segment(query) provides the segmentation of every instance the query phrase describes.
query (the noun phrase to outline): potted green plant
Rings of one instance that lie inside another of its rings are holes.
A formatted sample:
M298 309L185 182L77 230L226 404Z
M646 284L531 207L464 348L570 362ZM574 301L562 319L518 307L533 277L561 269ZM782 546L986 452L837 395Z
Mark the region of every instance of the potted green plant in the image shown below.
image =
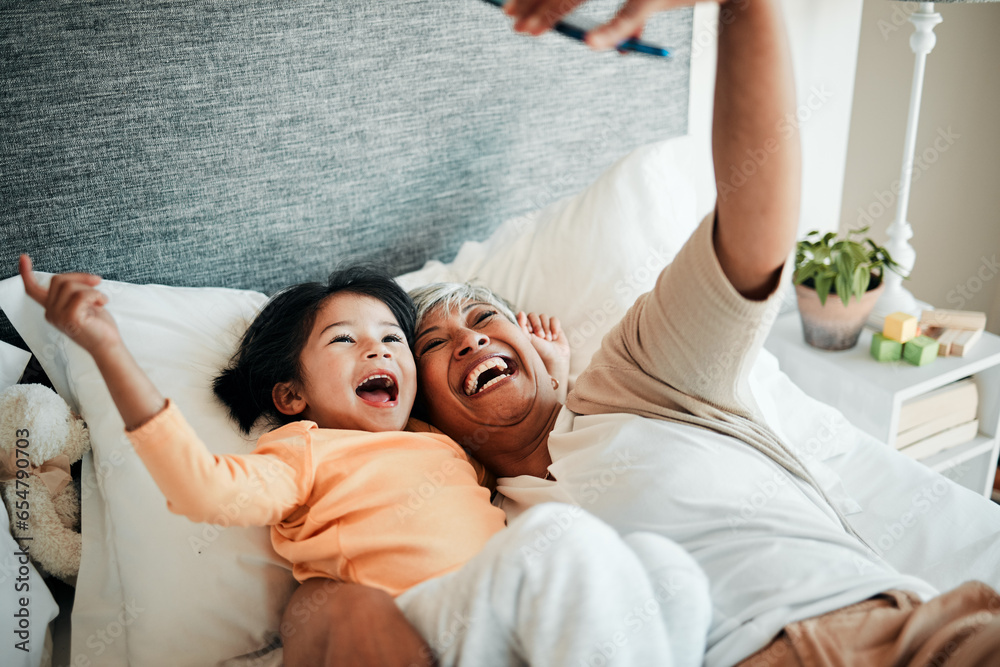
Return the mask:
M849 230L844 237L832 232L821 235L819 231L811 231L797 243L793 278L806 342L815 347L830 350L848 349L856 345L860 332L884 288L883 273L886 268L902 275L902 269L891 257L888 251L865 235L869 230L868 226L855 230ZM837 299L827 299L832 293Z

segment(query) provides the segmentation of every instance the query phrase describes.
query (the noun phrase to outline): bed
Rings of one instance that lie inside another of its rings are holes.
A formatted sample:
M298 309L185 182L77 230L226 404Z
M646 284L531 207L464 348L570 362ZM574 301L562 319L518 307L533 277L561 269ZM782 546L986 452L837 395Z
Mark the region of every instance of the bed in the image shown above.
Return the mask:
M241 437L212 398L208 385L266 295L289 283L322 278L335 266L358 261L384 265L408 287L442 278L481 280L524 308L561 315L574 351L571 378L581 371L606 331L676 252L710 202L699 179L708 161L703 140L689 135L692 59L702 42L691 9L656 17L646 36L673 49L672 59L596 54L553 34L534 41L511 33L498 10L479 0L366 2L93 2L9 3L0 8L3 94L0 98L0 279L0 340L34 354L52 385L88 421L93 447L81 470L83 559L75 591L69 636L55 633L56 665L280 665L278 623L294 584L287 566L271 551L266 529L229 528L226 515L205 526L172 515L121 433L121 423L89 358L47 325L14 276L18 252L30 252L40 272L84 270L100 274L126 342L162 391L173 398L215 452L250 451L254 439ZM892 535L886 557L944 589L973 576L1000 586L1000 510L978 497L884 448L793 386L765 352L754 370L754 393L773 426L841 474L825 480L851 507L850 521L868 538ZM2 664L46 664L43 637L55 606L40 593L30 656L0 645ZM927 488L936 501L899 535L893 527ZM837 437L816 441L817 424L830 425ZM606 15L614 3L597 0L588 11Z

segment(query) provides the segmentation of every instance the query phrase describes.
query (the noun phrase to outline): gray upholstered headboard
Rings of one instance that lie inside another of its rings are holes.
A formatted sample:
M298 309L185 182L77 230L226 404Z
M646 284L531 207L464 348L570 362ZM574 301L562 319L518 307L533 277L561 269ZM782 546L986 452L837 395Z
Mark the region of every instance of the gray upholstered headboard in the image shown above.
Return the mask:
M16 274L16 254L30 251L40 271L84 270L135 283L249 288L270 292L286 284L325 276L336 263L375 260L400 273L433 258L449 260L463 240L485 237L499 222L581 189L612 162L640 144L686 133L692 11L660 15L650 26L646 36L675 50L673 60L595 52L554 34L537 40L514 34L507 17L481 0L358 0L300 1L2 0L0 12L0 279ZM0 317L0 338L19 341L5 318ZM615 4L598 0L587 8L607 15Z

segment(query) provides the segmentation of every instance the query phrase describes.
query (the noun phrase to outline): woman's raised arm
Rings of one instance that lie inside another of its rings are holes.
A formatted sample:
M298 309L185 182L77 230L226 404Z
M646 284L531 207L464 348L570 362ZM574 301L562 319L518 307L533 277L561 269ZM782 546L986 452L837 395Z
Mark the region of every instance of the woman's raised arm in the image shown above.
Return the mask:
M713 121L713 154L718 197L715 248L721 267L734 288L746 298L763 299L775 289L780 272L794 244L798 226L801 180L801 153L797 124L793 122L796 100L788 42L777 0L733 0L721 7L718 62Z

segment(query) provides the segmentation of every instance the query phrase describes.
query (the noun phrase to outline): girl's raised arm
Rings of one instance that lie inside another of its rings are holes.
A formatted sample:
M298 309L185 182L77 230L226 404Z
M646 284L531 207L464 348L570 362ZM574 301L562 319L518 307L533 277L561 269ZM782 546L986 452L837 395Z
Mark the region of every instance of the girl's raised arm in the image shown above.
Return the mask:
M125 347L113 318L103 307L107 302L107 296L93 288L102 280L99 276L82 273L69 273L54 275L48 288L42 287L33 277L31 259L26 255L20 255L19 269L27 295L44 307L46 320L87 351L93 357L125 424L126 429L133 430L160 412L166 401Z

